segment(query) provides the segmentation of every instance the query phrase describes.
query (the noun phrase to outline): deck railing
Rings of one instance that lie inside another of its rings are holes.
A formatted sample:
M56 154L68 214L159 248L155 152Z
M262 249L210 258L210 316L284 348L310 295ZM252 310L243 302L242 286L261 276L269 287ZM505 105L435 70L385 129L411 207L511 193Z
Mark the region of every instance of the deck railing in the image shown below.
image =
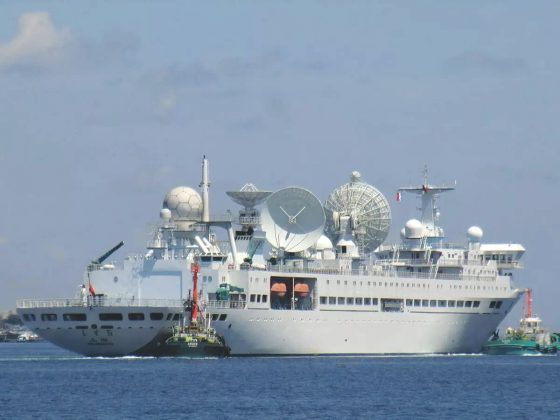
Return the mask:
M23 299L17 300L16 304L17 308L38 308L61 307L82 307L87 306L120 307L133 306L140 307L144 306L151 307L171 307L176 308L184 306L181 300L161 299L142 299L120 298L90 297L85 301L80 298L63 299L65 298L43 300L29 299Z
M277 266L270 266L267 271L288 274L294 274L297 278L297 274L323 274L357 276L374 276L386 278L407 278L425 280L471 280L494 281L497 276L486 274L482 275L470 274L430 273L430 272L423 273L400 271L389 269L384 269L380 266L373 266L359 270L351 270L331 268L308 268ZM262 271L262 269L250 268L254 271Z
M238 309L246 309L246 301L218 300L210 300L204 301L201 305L203 309L231 309L229 308Z

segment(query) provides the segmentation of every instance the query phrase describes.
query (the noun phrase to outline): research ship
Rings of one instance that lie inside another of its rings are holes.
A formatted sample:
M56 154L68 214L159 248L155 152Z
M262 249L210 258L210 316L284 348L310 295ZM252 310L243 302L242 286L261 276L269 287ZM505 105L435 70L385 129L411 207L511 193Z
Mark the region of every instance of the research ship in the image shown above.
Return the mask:
M465 244L448 243L439 222L440 214L437 202L441 194L454 190L455 185L431 185L426 171L421 185L397 189L397 200L405 193L420 199L420 216L404 223L399 244L384 244L391 225L391 211L388 201L381 192L364 181L358 172L352 172L349 182L335 188L324 203L308 190L300 187L287 187L274 192L259 190L252 184L246 184L238 191L227 192L231 199L242 207L238 214L210 215L208 160L203 158L200 192L190 187L175 187L165 195L159 222L144 254L127 256L122 264L105 263L108 255L89 264L81 294L76 297L50 300L18 300L17 312L27 326L43 338L59 346L87 356L166 355L165 343L183 315L186 298L192 288L191 265L196 261L199 267L199 304L219 336L223 338L232 355L300 355L477 353L526 290L515 286L512 273L521 266L520 260L525 250L519 243L488 244L482 242L483 232L479 226L469 227Z

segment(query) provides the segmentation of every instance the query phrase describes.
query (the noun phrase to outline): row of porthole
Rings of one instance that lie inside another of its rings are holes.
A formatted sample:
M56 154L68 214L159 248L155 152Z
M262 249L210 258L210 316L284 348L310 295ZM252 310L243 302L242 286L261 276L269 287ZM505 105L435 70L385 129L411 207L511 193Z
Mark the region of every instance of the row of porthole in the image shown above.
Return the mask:
M87 321L87 314L83 313L66 313L61 316L64 321L82 322ZM100 313L98 317L100 321L123 321L123 313ZM145 314L140 312L141 313L128 313L128 321L141 321L145 320ZM58 315L54 313L43 313L41 316L41 321L58 321ZM158 313L150 313L150 320L155 321L163 320L165 314L157 312ZM179 313L168 313L166 319L168 320L179 321L181 314ZM35 314L23 314L24 321L31 322L36 321L36 317Z
M101 325L100 328L104 330L119 329L119 330L125 328L129 329L133 329L134 327L129 326L127 327L121 327L119 326L115 327L111 325ZM90 328L91 327L87 326L77 325L79 326L72 327L68 327L65 329L72 330L70 329L86 330ZM47 327L39 328L41 327L37 327L33 329L36 330L50 330L51 328L51 327ZM148 329L154 329L154 326L144 327L140 325L135 328L141 329L145 328ZM95 330L98 328L97 324L92 324L91 329ZM66 328L60 327L56 327L57 330L61 330ZM173 327L169 327L170 330ZM54 327L51 329L55 329L55 327Z
M382 286L389 287L399 287L400 283L396 282L395 283L391 282L383 282L379 281L379 287L384 287ZM415 286L415 283L406 283L406 287L410 287L414 288L414 287L423 288L430 288L429 284L422 283L420 287L420 284L419 284ZM366 286L370 286L377 287L377 282L372 282L368 281ZM330 280L326 280L326 284L330 286ZM337 280L337 285L341 285L341 280ZM344 284L346 286L348 285L348 281L346 280L345 279ZM405 287L405 283L401 283L401 287ZM353 281L353 285L356 286L356 281ZM359 286L363 286L361 281Z
M441 307L476 308L480 306L480 301L449 300L411 299L406 299L406 306ZM334 297L320 296L320 305L355 305L374 306L378 305L378 298L346 297ZM492 301L490 304L490 308L494 308L498 309L501 307L502 301Z
M342 305L362 305L362 304L367 306L371 305L375 306L378 305L378 298L372 298L368 297L364 298L360 297L355 298L353 297L332 297L320 296L320 304L325 305L337 305L335 304Z
M480 301L471 301L469 300L465 301L461 300L448 300L410 299L406 299L406 306L413 307L435 307L464 308L478 308L480 305Z
M500 288L491 286L483 286L465 285L466 290L470 289L475 290L483 290L500 290ZM400 287L405 288L403 287L411 288L430 288L430 285L425 285L427 284L421 283L422 287L419 284L415 286L415 283L406 283L402 283ZM394 282L384 282L384 287L399 287L399 282L392 283ZM456 288L462 289L463 285L449 285L449 288L457 289ZM437 289L445 287L443 284L436 284ZM379 286L383 288L383 282L379 282ZM327 280L325 284L330 285L329 280ZM340 280L337 280L337 285L340 285ZM373 286L376 287L376 282L373 282ZM347 281L345 281L343 285L347 285ZM505 290L508 288L504 287L501 289ZM371 284L368 282L368 286Z

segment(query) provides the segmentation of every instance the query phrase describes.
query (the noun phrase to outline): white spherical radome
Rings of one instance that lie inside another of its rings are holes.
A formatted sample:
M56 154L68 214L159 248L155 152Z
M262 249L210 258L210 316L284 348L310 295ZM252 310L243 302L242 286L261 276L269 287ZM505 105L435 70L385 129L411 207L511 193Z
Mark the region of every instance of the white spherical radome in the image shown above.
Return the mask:
M406 222L404 230L405 230L405 234L406 238L413 239L418 239L422 237L423 235L424 228L422 224L419 220L415 219L411 219Z
M317 251L321 251L334 248L333 247L333 245L331 241L326 235L322 235L317 241L315 245L315 247Z
M467 236L470 242L480 242L483 236L483 231L480 227L476 226L471 226L467 231Z
M199 220L201 216L203 207L202 200L199 193L195 190L189 187L180 186L172 189L166 195L163 202L163 207L171 212L172 217L176 218L192 220Z
M167 221L171 219L172 215L171 211L167 208L162 208L160 211L160 219L165 220Z
M360 182L361 180L361 173L359 171L355 170L356 171L352 171L351 176L351 182Z

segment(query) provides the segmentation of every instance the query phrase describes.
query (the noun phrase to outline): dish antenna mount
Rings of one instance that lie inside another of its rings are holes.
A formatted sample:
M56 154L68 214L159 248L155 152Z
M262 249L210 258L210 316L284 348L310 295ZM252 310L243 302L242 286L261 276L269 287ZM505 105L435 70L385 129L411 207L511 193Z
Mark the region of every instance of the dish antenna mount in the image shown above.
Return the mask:
M275 248L282 249L286 252L301 252L314 245L323 233L325 222L325 214L320 200L308 190L297 187L288 187L275 192L267 198L261 216L263 229L266 234L267 241Z

